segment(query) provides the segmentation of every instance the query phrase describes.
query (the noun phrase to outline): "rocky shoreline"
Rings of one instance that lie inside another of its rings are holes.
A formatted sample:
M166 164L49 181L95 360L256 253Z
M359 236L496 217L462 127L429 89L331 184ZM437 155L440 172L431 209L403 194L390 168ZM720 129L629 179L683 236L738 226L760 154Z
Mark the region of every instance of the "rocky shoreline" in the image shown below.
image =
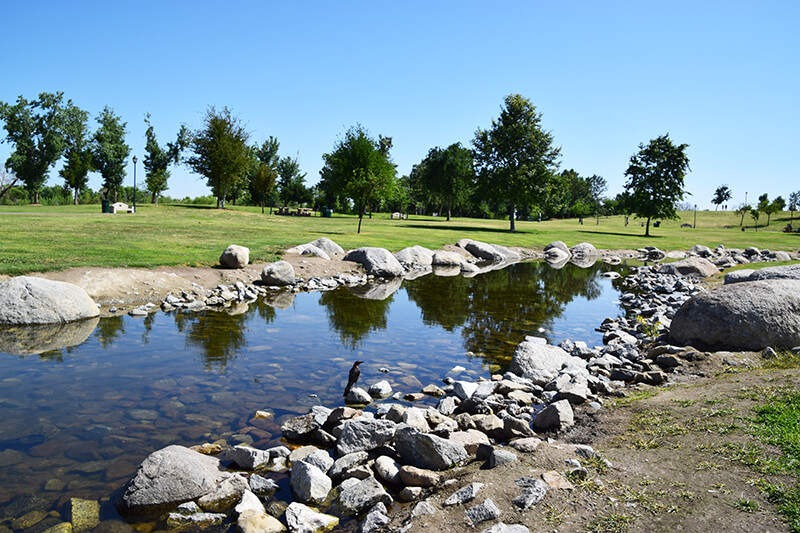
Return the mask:
M345 407L314 407L308 414L285 421L280 429L295 449L284 446L263 450L239 446L225 449L208 444L189 449L173 445L155 452L144 461L120 500L119 507L130 518L159 515L170 528L215 526L235 522L239 531L319 531L335 526L341 516L358 517L362 531L407 531L446 508L463 508L464 523L479 528L494 522L486 531L529 531L523 524L507 525L497 520L539 504L551 490L561 490L586 469L581 461L605 461L590 447L557 441L580 418L602 409L605 398L622 395L627 387L640 383L655 385L667 382L698 357L724 357L670 342L671 323L687 301L707 291L697 281L727 265L756 258L782 260L778 254L694 247L684 260L671 264L634 268L623 284L631 290L620 297L631 318L607 319L598 327L604 332L602 347L589 347L583 342L564 341L554 347L541 338L529 337L516 348L510 371L476 383L444 377L442 386L430 384L412 395L393 394L387 383L373 383L369 390L354 388ZM168 296L160 303L128 311L135 315L156 310L188 312L212 307L222 309L257 298L286 297L302 290L327 290L346 283L388 288L402 274L426 271L424 250L415 250L414 260L398 261L404 273L386 277L392 262L379 253L390 266L374 266L371 251L361 251L360 261L369 273L291 279L287 268L280 277L274 265L263 268L261 284L237 284ZM464 464L479 462L488 470L529 461L529 456L544 448L560 449L571 456L568 471L549 471L536 478L521 476L515 480L519 492L509 502L482 498L483 482L460 483L446 477ZM474 241L462 241L446 254L431 253L431 267L446 267L467 275L507 264L513 256L500 257L486 265L478 254L506 254L519 251L472 245ZM590 245L570 248L554 242L542 254L556 265L570 259L593 263L600 255ZM268 500L278 487L261 472L287 472L295 500L286 507ZM414 401L427 395L440 398L435 409L414 407ZM655 248L636 252L642 259L657 260L667 256ZM414 503L390 514L386 506L397 500ZM376 401L375 412L352 407ZM615 262L614 254L606 254L605 261Z

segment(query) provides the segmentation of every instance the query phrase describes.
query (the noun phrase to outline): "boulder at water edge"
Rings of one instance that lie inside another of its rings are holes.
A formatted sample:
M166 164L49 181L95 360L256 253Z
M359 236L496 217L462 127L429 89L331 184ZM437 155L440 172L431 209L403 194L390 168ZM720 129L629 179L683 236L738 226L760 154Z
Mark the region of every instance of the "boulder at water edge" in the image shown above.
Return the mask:
M383 248L371 247L362 247L348 252L345 256L344 260L357 262L363 265L366 270L367 274L373 275L377 277L391 277L402 276L405 271L403 267L397 259L387 250Z
M718 268L708 260L702 257L697 256L693 256L672 263L662 264L660 272L666 274L676 274L686 276L693 276L708 277L719 272Z
M269 264L264 268L261 274L262 281L265 285L274 286L284 286L293 284L295 281L295 274L292 265L286 261L277 261L277 262Z
M216 486L230 475L220 470L220 463L218 459L201 454L182 446L171 445L149 455L139 467L134 477L127 485L119 504L122 510L134 514L148 514L152 512L159 512L187 501L196 499L211 492Z
M308 244L322 250L330 255L335 254L344 254L344 249L335 242L329 238L321 237L309 243Z
M489 244L478 241L470 241L465 244L465 249L478 259L488 260L495 262L503 261L506 257L501 251Z
M544 385L557 376L564 365L580 365L585 366L585 362L579 358L573 357L560 347L547 344L541 339L529 338L518 345L513 356L509 371L530 380L539 385Z
M746 282L725 285L704 293L697 294L682 305L673 318L670 330L672 340L681 345L689 344L716 349L761 350L768 346L775 348L789 348L800 345L800 280L775 280Z
M433 253L430 249L417 245L405 248L402 250L394 254L396 259L405 266L409 268L429 267L432 263Z
M729 284L747 281L789 279L800 280L800 264L793 264L780 266L763 268L758 270L742 270L731 272L725 275L725 285Z
M28 276L19 276L0 283L0 324L18 325L29 324L55 324L99 316L99 311L95 303L83 289L73 284Z
M313 256L322 258L330 261L330 255L323 250L313 245L309 244L304 244L297 246L293 247L286 250L287 253L290 253L307 256Z
M245 247L237 245L230 245L222 253L219 260L221 266L225 268L236 269L244 269L249 262L249 249Z

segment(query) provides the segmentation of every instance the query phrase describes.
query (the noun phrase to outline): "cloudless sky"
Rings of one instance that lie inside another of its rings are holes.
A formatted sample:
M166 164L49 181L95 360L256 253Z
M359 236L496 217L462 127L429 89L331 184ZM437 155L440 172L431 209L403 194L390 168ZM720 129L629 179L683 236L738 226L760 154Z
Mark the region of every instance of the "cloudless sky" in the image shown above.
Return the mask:
M726 182L733 191L732 207L766 192L772 198L800 189L797 177L800 113L800 2L793 1L595 1L438 1L214 2L204 1L72 2L34 0L2 4L3 30L0 34L0 101L13 102L20 95L33 100L39 93L61 91L78 106L90 112L93 130L97 113L107 104L127 122L132 153L138 155L137 183L144 184L144 115L149 112L160 143L173 140L181 124L198 130L208 106L228 107L245 123L254 143L277 136L282 156L298 156L308 184L317 183L323 157L347 128L360 122L377 138L379 133L393 138L392 158L403 176L434 147L459 142L469 147L477 128L489 129L507 94L520 93L532 101L562 152L560 169L573 168L584 176L599 174L608 181L608 197L622 192L629 160L640 144L667 132L676 143L688 143L691 171L685 180L690 202L707 209L716 187ZM167 194L176 198L209 194L204 180L180 165L173 167ZM12 146L0 143L0 161L5 161ZM130 161L125 185L133 185L133 165ZM64 183L53 170L48 185ZM97 190L101 178L94 173L89 185Z

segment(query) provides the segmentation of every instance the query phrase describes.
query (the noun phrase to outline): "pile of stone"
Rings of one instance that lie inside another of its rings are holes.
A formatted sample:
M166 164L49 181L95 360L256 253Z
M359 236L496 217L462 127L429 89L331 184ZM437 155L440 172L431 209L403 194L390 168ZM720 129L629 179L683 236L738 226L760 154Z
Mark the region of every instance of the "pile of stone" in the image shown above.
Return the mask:
M797 253L793 254L785 251L772 251L767 249L761 250L755 247L748 247L744 249L725 248L722 244L712 249L704 245L695 245L687 251L664 252L653 246L648 246L638 250L641 259L648 261L660 261L664 259L680 259L688 257L700 257L708 260L720 269L728 268L738 265L758 262L787 261L800 258Z

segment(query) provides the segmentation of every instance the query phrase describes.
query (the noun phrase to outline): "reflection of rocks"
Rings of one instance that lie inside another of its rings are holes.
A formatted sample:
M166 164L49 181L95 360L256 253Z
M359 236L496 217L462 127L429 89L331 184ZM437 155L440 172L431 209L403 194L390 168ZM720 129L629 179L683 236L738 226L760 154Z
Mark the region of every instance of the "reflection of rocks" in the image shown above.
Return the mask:
M294 303L295 295L292 291L286 290L281 290L283 291L270 292L264 295L263 299L266 304L272 307L280 309L287 309Z
M596 249L592 244L585 242L578 244L571 248L571 261L576 265L582 268L587 268L593 265L599 257L599 255Z
M408 280L412 280L417 279L431 273L432 272L431 268L426 268L424 269L414 269L410 270L404 275L404 279Z
M55 324L99 316L99 311L95 303L82 288L69 283L28 276L19 276L0 283L0 324Z
M63 324L56 324L21 326L0 326L0 351L16 355L30 355L77 345L83 343L91 334L99 322L98 318L71 322Z
M461 274L461 269L460 265L456 266L434 266L433 271L434 275L442 277L450 277L457 276Z
M554 256L548 255L545 260L548 266L554 269L558 270L563 268L570 260L570 256L558 254Z
M373 300L385 300L400 288L403 278L389 278L386 283L380 283L351 286L347 287L349 292L361 298Z
M598 260L598 256L586 255L574 255L568 260L577 266L581 268L588 268L594 265L597 260Z

